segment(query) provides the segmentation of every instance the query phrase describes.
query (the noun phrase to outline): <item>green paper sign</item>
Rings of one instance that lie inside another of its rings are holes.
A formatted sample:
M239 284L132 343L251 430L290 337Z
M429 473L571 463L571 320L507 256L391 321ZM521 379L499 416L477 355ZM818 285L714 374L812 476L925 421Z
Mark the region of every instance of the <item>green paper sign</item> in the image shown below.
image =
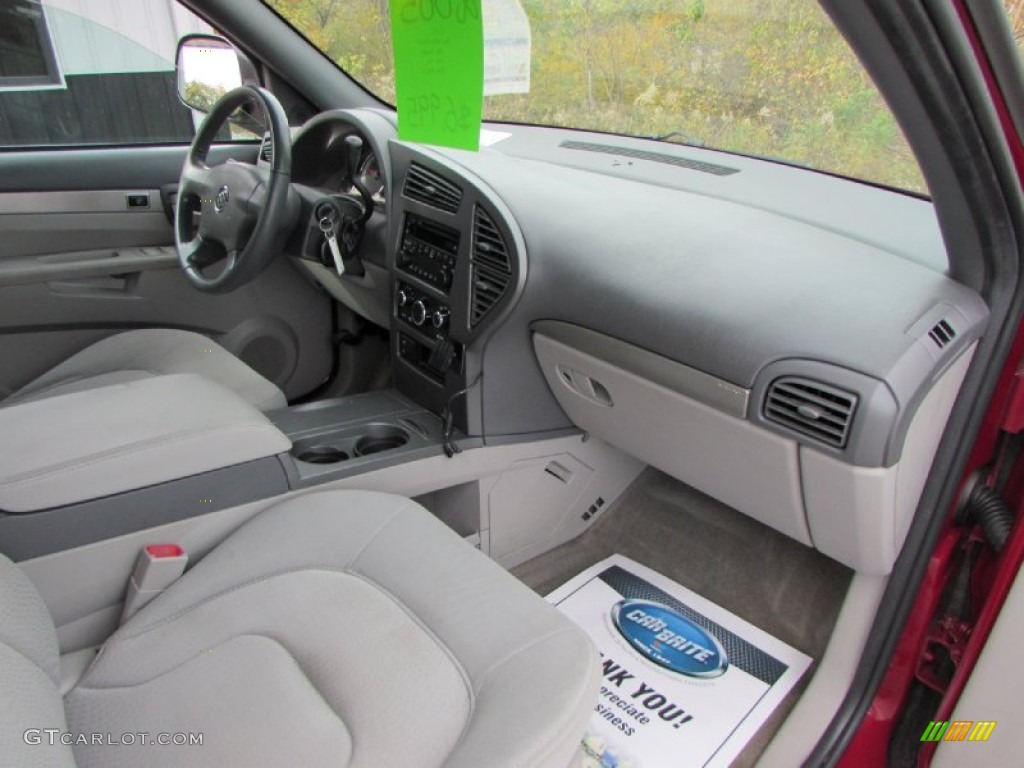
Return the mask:
M475 151L479 149L483 96L483 26L480 0L389 0L395 68L399 139Z

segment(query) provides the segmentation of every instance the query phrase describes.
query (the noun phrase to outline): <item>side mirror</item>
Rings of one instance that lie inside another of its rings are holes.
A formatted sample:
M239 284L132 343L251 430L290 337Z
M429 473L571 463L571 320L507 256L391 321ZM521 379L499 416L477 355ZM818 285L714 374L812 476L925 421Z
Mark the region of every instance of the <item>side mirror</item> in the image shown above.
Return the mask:
M199 34L190 34L181 38L178 45L176 60L177 80L177 94L181 102L190 108L205 113L225 93L245 83L257 83L255 67L226 40L218 36Z

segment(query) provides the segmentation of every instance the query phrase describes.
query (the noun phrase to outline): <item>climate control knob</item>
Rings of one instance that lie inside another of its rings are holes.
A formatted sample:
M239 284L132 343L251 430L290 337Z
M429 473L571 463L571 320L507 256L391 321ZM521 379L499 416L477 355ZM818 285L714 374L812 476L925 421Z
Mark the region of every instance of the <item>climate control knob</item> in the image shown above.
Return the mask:
M411 310L411 319L414 325L418 326L422 326L425 324L428 314L426 305L423 300L418 300L413 303Z
M409 304L411 299L409 292L406 289L402 288L397 291L397 302L399 307L403 307Z
M442 329L447 323L450 313L450 311L445 307L438 307L432 315L432 323L435 329Z

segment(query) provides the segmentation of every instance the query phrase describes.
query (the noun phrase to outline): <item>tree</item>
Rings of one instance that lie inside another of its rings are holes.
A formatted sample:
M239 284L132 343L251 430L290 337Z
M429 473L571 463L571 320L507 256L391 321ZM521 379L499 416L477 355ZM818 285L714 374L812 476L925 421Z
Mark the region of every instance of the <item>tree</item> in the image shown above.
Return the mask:
M188 81L184 87L184 98L187 104L196 109L204 112L208 112L220 97L226 93L224 86L212 86L204 82L198 81Z

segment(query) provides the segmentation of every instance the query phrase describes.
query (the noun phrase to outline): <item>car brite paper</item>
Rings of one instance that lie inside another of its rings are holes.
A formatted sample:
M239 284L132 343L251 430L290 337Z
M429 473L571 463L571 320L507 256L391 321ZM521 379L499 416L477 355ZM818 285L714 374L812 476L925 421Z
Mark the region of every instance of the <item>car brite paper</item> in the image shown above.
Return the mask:
M625 557L614 555L573 578L546 598L587 632L601 653L602 683L584 742L580 768L652 768L690 766L728 766L809 667L810 658L682 586Z

